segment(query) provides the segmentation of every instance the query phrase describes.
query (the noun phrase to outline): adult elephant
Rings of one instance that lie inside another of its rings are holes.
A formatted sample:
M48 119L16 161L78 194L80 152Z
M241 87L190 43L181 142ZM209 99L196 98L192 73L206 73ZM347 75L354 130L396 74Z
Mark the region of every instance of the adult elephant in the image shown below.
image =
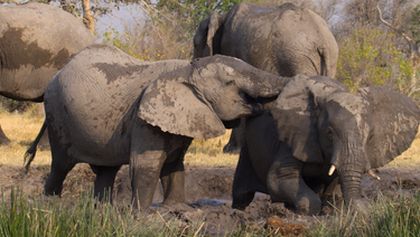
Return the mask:
M48 83L59 69L62 68L72 55L93 42L94 38L80 20L68 13L56 7L39 3L30 3L22 5L10 5L0 6L0 95L16 100L22 101L43 102L43 95ZM1 144L8 143L9 140L0 129L2 136L0 139Z
M192 61L172 60L149 63L141 62L113 47L101 45L93 45L78 53L55 77L46 90L45 99L46 122L48 129L52 155L51 171L45 185L45 193L49 195L61 193L63 180L76 163L81 162L89 163L96 174L94 191L96 196L102 199L107 191L111 190L117 172L121 165L129 163L134 205L146 208L150 206L158 179L162 181L165 203L184 202L184 174L183 157L193 138L209 138L223 134L228 123L239 118L258 112L260 105L254 103L260 100L272 100L277 96L287 80L279 80L277 76L255 68L238 59L225 56L214 56Z
M256 191L268 193L273 201L281 201L293 207L299 212L307 214L317 214L321 208L322 187L335 186L333 180L338 178L346 204L352 200L356 205L365 203L361 197L360 184L362 174L367 172L376 177L372 170L386 164L409 147L416 134L420 118L420 110L409 98L385 87L364 88L355 94L348 92L339 82L326 78L297 76L287 84L275 102L268 106L270 113L247 119L245 137L245 144L242 148L233 183L233 207L243 209L251 202Z
M201 22L194 37L194 58L217 54L227 55L239 58L260 69L282 76L293 76L299 74L303 74L311 76L320 75L334 77L336 73L336 65L338 57L338 47L335 39L324 20L319 15L308 9L298 7L291 3L287 3L276 7L263 7L242 3L235 6L225 15L214 13ZM240 142L241 130L234 130L229 143L224 147L224 152L237 152L240 148Z

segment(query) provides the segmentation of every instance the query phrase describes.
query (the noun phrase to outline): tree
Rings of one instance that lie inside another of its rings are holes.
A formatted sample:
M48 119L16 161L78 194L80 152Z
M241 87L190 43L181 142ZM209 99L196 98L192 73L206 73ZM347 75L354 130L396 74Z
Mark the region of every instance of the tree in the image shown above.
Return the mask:
M93 33L95 32L95 23L94 19L92 15L90 4L90 0L82 0L83 16L83 20L85 24L92 34Z
M420 97L420 84L418 78L420 71L420 53L419 49L420 37L420 5L417 5L413 10L412 14L408 21L408 27L409 31L407 32L401 29L394 26L389 22L383 18L382 12L379 6L376 7L378 12L379 19L384 25L397 34L397 35L405 40L408 47L408 59L411 67L412 67L409 84L404 92L410 96L416 97Z

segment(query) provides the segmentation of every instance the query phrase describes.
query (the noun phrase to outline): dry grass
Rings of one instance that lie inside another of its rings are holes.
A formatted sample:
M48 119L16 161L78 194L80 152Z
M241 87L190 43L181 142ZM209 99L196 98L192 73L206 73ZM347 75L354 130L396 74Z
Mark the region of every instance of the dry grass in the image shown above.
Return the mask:
M23 166L23 156L30 143L31 143L38 133L43 121L43 117L39 116L34 116L32 112L28 112L23 114L15 113L10 113L2 112L0 115L0 123L5 133L11 141L10 145L4 146L0 146L0 164L12 166ZM40 165L45 165L50 164L50 153L49 149L44 151L37 151L36 158L33 164Z

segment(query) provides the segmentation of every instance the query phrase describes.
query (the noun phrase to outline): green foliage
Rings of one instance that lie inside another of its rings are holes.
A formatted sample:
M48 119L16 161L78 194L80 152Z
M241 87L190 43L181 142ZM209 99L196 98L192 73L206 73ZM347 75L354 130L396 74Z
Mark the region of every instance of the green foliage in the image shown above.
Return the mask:
M403 92L407 88L413 72L413 67L410 62L406 59L404 53L395 46L395 36L391 33L382 31L378 28L361 27L353 30L352 34L340 41L340 50L337 68L337 78L348 86L353 91L362 86L378 85L382 85L386 84L394 86Z

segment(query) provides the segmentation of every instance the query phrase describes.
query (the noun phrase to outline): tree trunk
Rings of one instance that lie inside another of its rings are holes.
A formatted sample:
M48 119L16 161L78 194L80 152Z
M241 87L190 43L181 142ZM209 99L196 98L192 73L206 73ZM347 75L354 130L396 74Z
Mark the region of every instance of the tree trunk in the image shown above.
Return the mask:
M90 0L84 0L82 1L83 11L83 19L84 23L90 31L90 32L94 33L95 29L95 25L94 18L93 18L90 6Z

